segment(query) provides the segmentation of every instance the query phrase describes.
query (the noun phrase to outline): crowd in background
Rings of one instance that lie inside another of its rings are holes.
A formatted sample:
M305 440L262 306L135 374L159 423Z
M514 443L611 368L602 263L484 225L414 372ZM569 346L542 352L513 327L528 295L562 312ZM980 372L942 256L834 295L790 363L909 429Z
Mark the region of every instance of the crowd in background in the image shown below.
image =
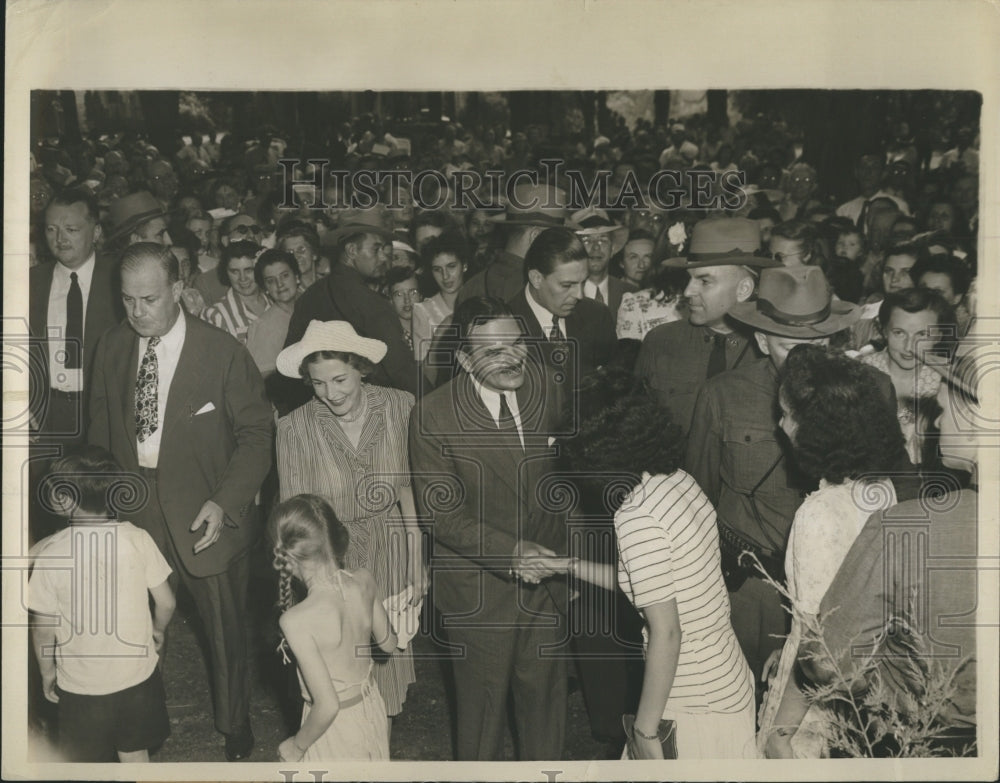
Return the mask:
M976 322L979 206L977 128L956 122L946 144L918 145L905 122L855 156L853 196L836 200L785 123L766 114L723 128L698 115L665 124L613 122L607 133L550 139L545 128L466 127L445 120L408 138L370 113L341 124L325 148L291 148L283 128L178 136L175 149L158 149L136 134L102 135L69 147L47 138L31 149L30 238L33 296L49 269L39 323L69 328L87 311L82 360L45 358L53 400L80 401L95 425L90 373L108 359L111 337L95 349L98 327L126 321L144 339L157 268L187 318L209 323L248 349L274 422L254 413L261 438L276 423L276 468L263 480L263 509L307 494L325 499L295 513L339 519L350 533L311 566L276 550L282 574L305 582L326 571L371 569L381 593L414 602L430 589L416 517L433 518L431 537L476 563L447 513L430 510L420 475L460 469L439 461L453 448L447 433L413 428L445 418L442 390L475 389L494 418L504 450L543 448L532 427L580 425L563 446L568 465L582 475L630 470L643 479L611 507L583 498L616 532L609 551L534 539L517 542L508 574L513 583L546 585L569 574L596 613L614 613L619 643L648 648L642 693L630 689L627 657L588 673L586 639L573 639L593 733L634 758L660 758L660 719L677 722L680 757L822 756L830 737L809 734L816 717L795 689L793 671L805 620L794 617L788 642L766 638L789 630L780 597L740 557L751 551L814 616L843 563L857 565L852 546L872 517L919 494L891 478L957 468L943 444L951 359ZM485 717L481 706L513 686L520 729L537 729L540 736L522 736L522 757L549 757L561 747L560 725L544 717L565 700L565 670L544 671L551 694L524 714L516 675L488 684L501 690L468 695L482 680L480 669L458 672L458 757L489 759L502 752L503 722ZM511 198L481 210L452 205L458 171L540 171L540 159L555 157L590 183L607 171L607 204L575 203L565 181L519 185L517 193L546 197L529 209ZM736 208L700 208L693 188L670 210L617 198L665 169L689 183L701 172L741 174L745 197ZM419 197L390 179L372 208L358 209L347 178L323 177L321 160L333 171L442 172ZM390 650L374 667L383 717L399 714L415 676L410 651ZM503 377L524 372L524 361L538 362L547 424L534 422L527 408L508 410ZM254 744L245 710L224 726L227 759L246 758ZM370 509L351 481L370 474L396 476L388 502ZM438 611L460 614L459 583L446 573L435 585ZM960 727L949 748L976 737L967 698L955 698ZM477 353L488 335L509 364L484 370ZM301 740L319 742L308 687ZM532 350L525 361L521 342L491 328L517 321ZM76 266L98 258L78 306ZM104 274L122 276L112 301L97 302ZM677 665L659 702L646 691L663 685L662 658ZM280 752L289 760L312 759L292 736ZM882 504L857 508L853 492L879 490ZM188 561L157 539L171 567L191 569ZM627 598L628 612L600 608L607 595ZM107 438L90 441L114 450L115 430L104 422ZM482 640L470 631L453 631L471 649ZM619 718L630 706L636 721L622 732ZM664 554L694 529L699 540ZM381 718L377 753L388 753ZM709 609L698 603L702 588L712 595ZM975 486L975 465L959 481ZM646 585L643 568L660 569ZM701 658L690 639L706 641ZM445 205L421 210L420 199Z

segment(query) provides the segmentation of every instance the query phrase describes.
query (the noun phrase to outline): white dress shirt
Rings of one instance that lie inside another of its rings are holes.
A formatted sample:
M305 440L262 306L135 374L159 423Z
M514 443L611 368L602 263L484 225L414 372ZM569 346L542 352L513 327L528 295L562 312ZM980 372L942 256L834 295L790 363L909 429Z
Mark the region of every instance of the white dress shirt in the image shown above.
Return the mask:
M54 263L52 281L48 303L47 317L49 377L51 388L64 392L83 392L83 370L79 368L68 369L63 365L66 356L65 337L67 326L67 298L71 285L71 272L75 271L82 296L84 328L85 330L87 307L95 264L96 253L92 253L85 263L76 270L70 270L58 261ZM83 345L80 350L82 360Z
M154 469L158 466L158 456L169 390L176 370L186 334L185 314L182 309L174 324L162 338L154 349L158 365L157 414L157 427L144 442L137 441L137 450L139 466ZM149 338L140 337L139 342L138 361L135 367L136 378L148 345Z
M592 299L596 299L597 291L600 290L605 305L609 304L608 276L606 275L600 284L594 284L588 277L583 284L583 293L586 298Z
M501 401L500 400L500 392L486 388L476 377L471 375L474 387L495 423L499 426ZM520 439L522 450L524 449L524 439L522 425L515 391L504 392Z
M553 322L553 314L536 301L533 297L530 284L527 284L525 290L526 299L531 310L540 325L545 337L548 338ZM560 317L558 320L558 327L563 338L567 338L565 323L565 319Z

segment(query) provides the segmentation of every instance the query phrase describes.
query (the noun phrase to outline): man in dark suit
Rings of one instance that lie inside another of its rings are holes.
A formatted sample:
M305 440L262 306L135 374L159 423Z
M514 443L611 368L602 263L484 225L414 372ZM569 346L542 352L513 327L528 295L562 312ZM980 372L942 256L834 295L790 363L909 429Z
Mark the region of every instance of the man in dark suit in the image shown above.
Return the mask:
M569 229L554 228L543 231L528 250L525 260L528 282L508 302L514 315L522 320L532 351L537 351L541 360L549 369L558 385L557 402L559 414L564 416L572 402L571 395L582 377L612 360L616 343L615 327L608 307L582 296L582 285L587 276L587 252L580 239Z
M528 283L510 302L512 312L524 323L531 352L537 352L540 364L546 368L555 409L565 429L573 431L575 391L590 372L613 361L616 339L615 326L608 306L583 296L582 286L588 275L588 253L579 237L568 229L548 229L537 237L525 257ZM636 614L624 596L586 583L579 583L580 599L573 602L573 644L594 737L608 744L608 756L619 757L625 738L619 715L628 710L629 674L628 658L637 659L641 647L632 650L627 642L638 635ZM578 510L592 521L578 530L573 549L589 560L612 564L617 563L612 521L600 502L587 496Z
M248 757L255 744L249 721L249 679L247 645L248 551L260 531L255 496L270 467L274 424L262 379L246 349L228 334L182 312L178 264L168 247L141 242L126 249L121 261L121 293L128 320L108 332L99 344L94 363L88 436L91 443L108 448L125 469L142 477L148 491L147 503L130 520L149 532L193 598L210 644L216 728L226 736L226 758L231 761Z
M37 372L31 375L30 401L37 435L42 443L67 446L83 443L89 375L98 341L103 334L124 317L113 276L115 266L111 258L96 252L95 244L101 237L97 199L85 188L69 188L56 195L45 210L45 234L54 262L33 267L29 274L29 327Z
M338 262L332 265L330 274L310 287L297 301L289 326L285 346L300 341L310 321L346 320L360 336L385 341L388 351L369 381L417 394L418 371L411 347L407 344L400 321L388 300L370 288L368 283L382 277L388 269L391 257L392 234L383 226L381 214L375 210L353 210L342 214L338 228L324 236L323 245L337 247ZM304 402L308 394L301 383L287 388L293 401Z
M433 529L432 592L449 643L457 647L453 667L456 686L459 760L502 760L508 691L512 690L520 759L561 759L567 711L567 679L564 659L550 653L567 638L560 611L565 602L564 582L538 582L553 573L531 559L566 553L565 514L543 504L545 477L553 471L550 418L544 391L545 374L527 358L519 324L503 301L476 297L460 304L453 315L457 341L456 358L462 370L455 378L422 398L411 414L409 442L415 489L422 517L430 520Z

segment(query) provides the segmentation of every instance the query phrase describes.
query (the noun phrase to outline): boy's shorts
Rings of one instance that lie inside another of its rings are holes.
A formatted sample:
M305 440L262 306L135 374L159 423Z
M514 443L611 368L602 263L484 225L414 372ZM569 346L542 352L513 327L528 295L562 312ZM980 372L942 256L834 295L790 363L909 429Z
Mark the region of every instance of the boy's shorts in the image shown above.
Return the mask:
M65 762L100 762L117 761L117 752L131 752L156 748L170 735L170 729L164 688L159 666L146 681L121 691L104 695L89 695L70 693L58 688L59 747Z

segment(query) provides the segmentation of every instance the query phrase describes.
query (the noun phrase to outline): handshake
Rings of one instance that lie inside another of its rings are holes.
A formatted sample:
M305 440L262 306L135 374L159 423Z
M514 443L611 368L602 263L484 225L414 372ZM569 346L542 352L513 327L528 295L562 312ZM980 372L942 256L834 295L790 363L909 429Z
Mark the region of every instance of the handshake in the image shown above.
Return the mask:
M574 573L578 559L566 556L559 556L553 551L541 545L528 541L522 541L515 548L509 574L512 577L528 584L537 584L553 575Z

